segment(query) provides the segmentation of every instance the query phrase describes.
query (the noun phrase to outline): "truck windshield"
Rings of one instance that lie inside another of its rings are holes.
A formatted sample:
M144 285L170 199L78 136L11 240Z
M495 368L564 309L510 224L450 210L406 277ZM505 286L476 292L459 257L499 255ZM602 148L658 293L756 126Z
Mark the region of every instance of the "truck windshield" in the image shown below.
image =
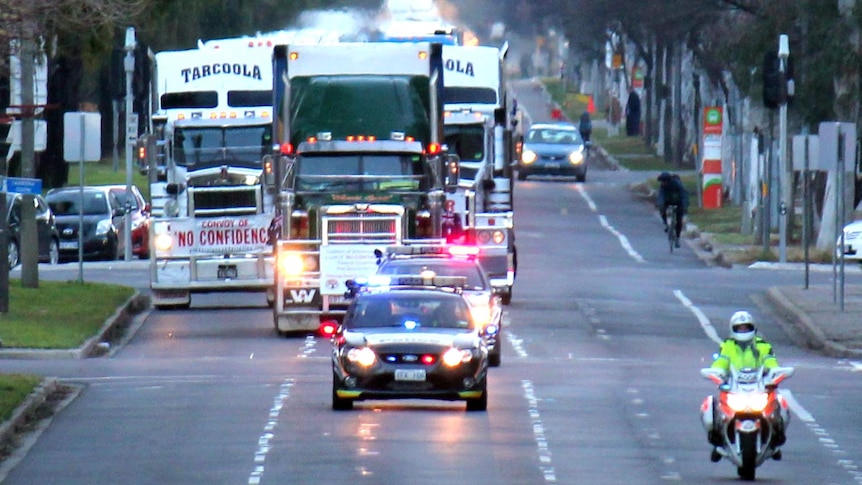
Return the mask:
M391 191L420 190L423 177L421 158L417 155L391 154L364 154L306 155L298 158L295 165L296 186L298 190L324 191L328 190L343 191Z
M482 161L484 158L484 138L485 134L484 129L480 126L475 127L450 125L445 127L445 143L449 147L450 153L453 151L458 155L461 161Z
M187 167L194 170L216 166L227 165L254 168L262 166L262 159L271 149L272 138L271 133L272 127L268 124L260 126L176 128L174 136L174 158L178 165Z

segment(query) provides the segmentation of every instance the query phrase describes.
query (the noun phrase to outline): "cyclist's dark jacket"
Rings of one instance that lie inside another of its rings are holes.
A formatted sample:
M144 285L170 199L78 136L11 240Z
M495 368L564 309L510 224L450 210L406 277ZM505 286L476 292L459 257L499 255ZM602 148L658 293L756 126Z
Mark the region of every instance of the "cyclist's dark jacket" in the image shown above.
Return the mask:
M657 200L657 205L662 208L672 205L676 205L682 207L683 209L687 209L689 204L689 199L688 194L678 176L673 176L667 185L661 185L658 191Z

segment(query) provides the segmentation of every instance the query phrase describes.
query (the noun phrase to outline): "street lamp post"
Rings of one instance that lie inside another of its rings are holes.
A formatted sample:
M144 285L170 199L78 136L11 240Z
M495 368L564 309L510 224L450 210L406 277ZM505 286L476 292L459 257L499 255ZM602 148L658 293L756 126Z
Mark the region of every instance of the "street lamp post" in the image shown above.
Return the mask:
M787 34L780 34L779 39L779 47L778 51L779 63L780 83L779 129L780 133L779 144L779 165L780 169L779 198L779 215L780 245L779 258L781 263L785 263L787 259L787 235L788 217L787 213L788 207L792 208L787 199L792 192L792 168L788 162L787 156L787 60L790 54L789 47L789 40Z
M126 76L126 141L125 145L126 173L126 197L123 234L124 242L124 259L128 261L132 260L131 223L131 210L130 203L132 199L132 155L135 138L137 134L137 124L133 115L133 79L135 63L134 50L136 46L135 31L134 27L129 27L126 31L124 48L126 52L124 60L124 68Z

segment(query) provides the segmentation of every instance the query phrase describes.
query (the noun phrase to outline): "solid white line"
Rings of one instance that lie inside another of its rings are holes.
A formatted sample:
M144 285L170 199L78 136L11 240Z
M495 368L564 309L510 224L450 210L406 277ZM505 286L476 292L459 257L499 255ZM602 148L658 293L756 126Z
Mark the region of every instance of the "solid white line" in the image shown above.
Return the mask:
M682 303L686 307L695 315L698 320L700 325L708 337L719 345L723 342L707 316L684 295L681 290L674 290L674 294Z
M807 423L814 423L816 421L812 414L807 411L793 396L790 390L780 388L779 393L786 398L790 410L794 412L801 421Z
M627 238L610 225L604 215L599 215L599 220L602 226L618 238L622 246L632 258L641 263L645 263L645 261L639 253L633 249Z
M576 185L576 189L584 200L586 201L591 211L596 212L597 210L597 206L591 198L587 193L583 187L583 185Z

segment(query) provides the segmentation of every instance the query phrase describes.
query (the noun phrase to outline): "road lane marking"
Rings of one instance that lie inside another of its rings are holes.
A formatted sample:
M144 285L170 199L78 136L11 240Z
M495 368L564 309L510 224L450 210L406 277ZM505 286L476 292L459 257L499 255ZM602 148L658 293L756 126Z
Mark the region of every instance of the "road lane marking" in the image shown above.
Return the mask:
M710 339L720 345L721 345L724 340L719 337L717 332L707 316L683 294L682 290L674 290L675 297L687 308L694 314L703 330Z
M530 380L522 380L522 387L524 396L528 403L528 409L531 425L534 433L534 437L538 447L538 453L540 464L540 471L544 479L545 483L557 483L555 469L553 465L543 422L538 407L538 401L533 384Z
M618 238L622 246L632 258L641 263L645 263L644 258L635 250L633 248L626 237L609 224L605 216L603 215L599 215L599 220L602 226Z
M585 200L588 206L592 212L597 212L597 206L588 194L584 189L582 185L576 185L576 189L584 200Z
M289 398L290 390L294 383L293 378L288 378L281 384L278 395L275 398L269 413L269 418L264 428L264 431L258 439L258 447L254 456L255 467L250 474L247 483L250 485L259 485L265 471L264 464L267 455L271 449L271 442L274 437L274 432L277 425L279 416L285 402Z

